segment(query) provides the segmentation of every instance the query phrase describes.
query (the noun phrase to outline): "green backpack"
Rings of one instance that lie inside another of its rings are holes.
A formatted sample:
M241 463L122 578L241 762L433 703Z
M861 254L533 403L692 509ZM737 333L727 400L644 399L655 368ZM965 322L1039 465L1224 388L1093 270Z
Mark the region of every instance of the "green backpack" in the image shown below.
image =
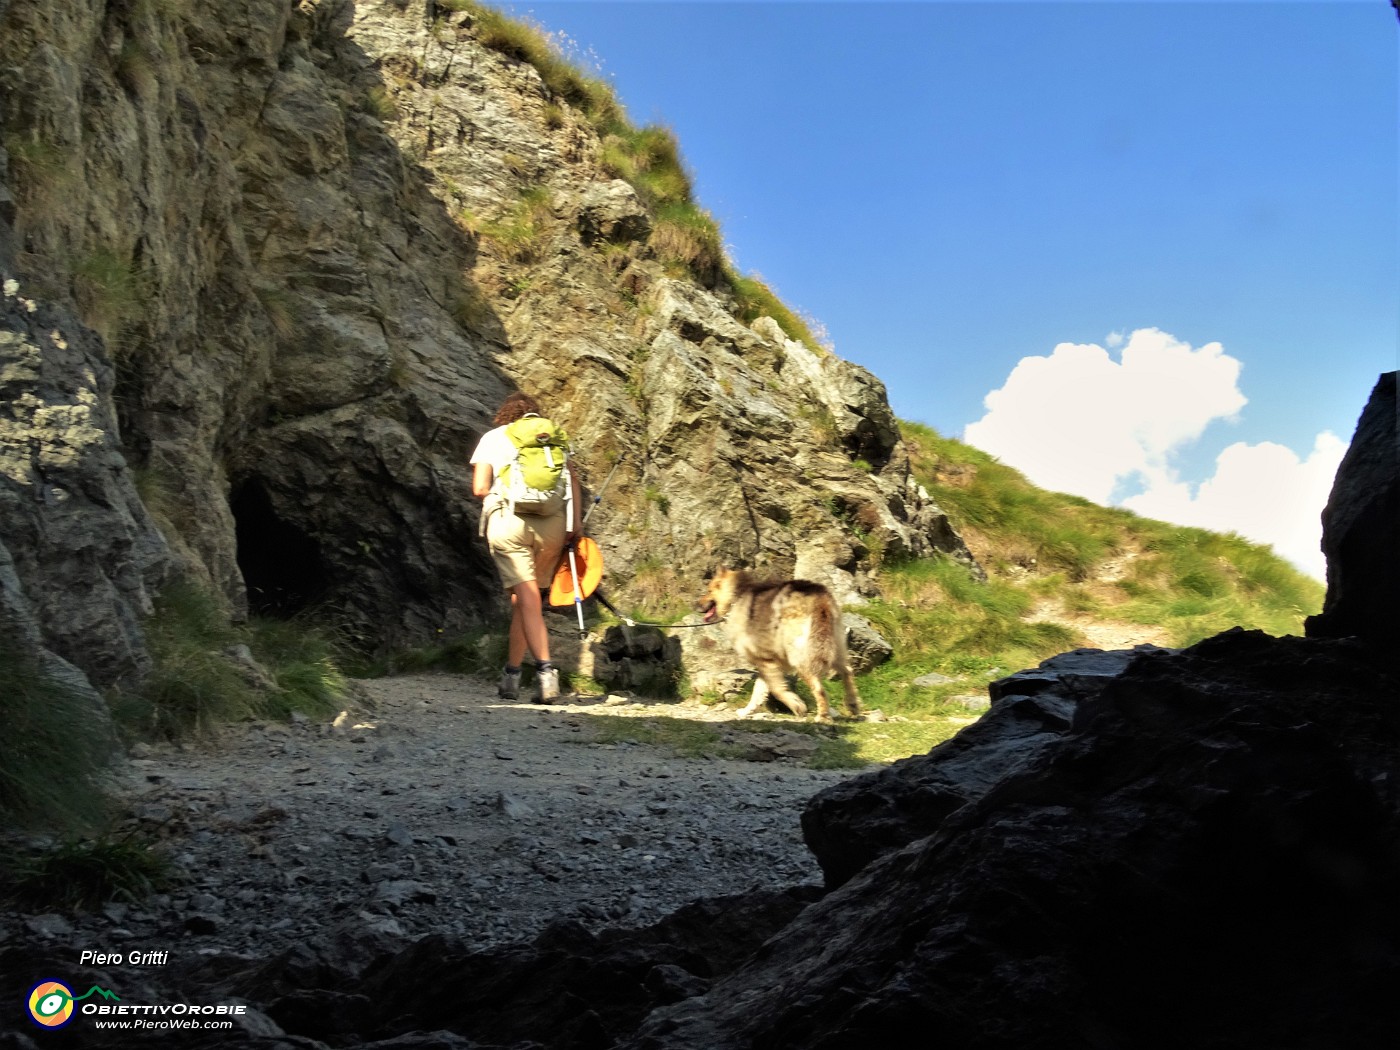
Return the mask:
M565 508L569 516L568 527L572 529L572 487L569 481L567 435L563 429L544 417L531 413L507 425L504 431L514 447L514 458L501 471L501 491L513 513L531 515L552 515Z

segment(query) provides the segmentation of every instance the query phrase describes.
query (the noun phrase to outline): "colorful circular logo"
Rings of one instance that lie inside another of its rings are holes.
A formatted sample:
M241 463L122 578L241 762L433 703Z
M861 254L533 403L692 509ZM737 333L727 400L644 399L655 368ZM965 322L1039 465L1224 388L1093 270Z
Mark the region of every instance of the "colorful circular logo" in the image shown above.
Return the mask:
M28 999L28 1009L33 1020L39 1025L50 1028L58 1028L68 1023L72 1018L74 1011L74 1001L70 989L60 982L49 980L38 984L30 991Z

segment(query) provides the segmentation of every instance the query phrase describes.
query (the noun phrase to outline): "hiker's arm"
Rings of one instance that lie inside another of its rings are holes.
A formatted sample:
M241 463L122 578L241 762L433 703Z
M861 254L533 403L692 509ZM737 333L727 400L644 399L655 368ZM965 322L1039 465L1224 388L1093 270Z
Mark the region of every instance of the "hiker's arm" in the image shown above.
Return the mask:
M572 505L574 509L574 529L567 535L570 542L583 534L582 518L584 507L581 487L576 473L570 469L569 475L572 497Z
M492 465L485 461L474 464L473 473L473 494L478 498L485 498L490 492L494 478Z

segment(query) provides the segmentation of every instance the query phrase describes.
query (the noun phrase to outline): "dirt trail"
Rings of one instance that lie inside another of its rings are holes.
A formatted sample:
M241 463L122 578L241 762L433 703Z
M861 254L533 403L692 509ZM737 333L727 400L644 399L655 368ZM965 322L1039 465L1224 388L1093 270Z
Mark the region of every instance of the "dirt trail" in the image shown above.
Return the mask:
M8 916L55 944L163 947L181 954L244 954L259 959L350 918L389 936L418 937L435 931L460 935L484 946L530 936L553 917L576 918L592 927L644 924L697 897L820 881L819 869L801 841L799 816L806 798L852 772L813 771L783 756L784 734L767 737L752 761L682 758L645 744L598 744L590 727L602 716L732 719L732 711L693 705L577 701L551 706L499 701L485 679L448 675L417 675L362 683L373 709L339 725L262 723L230 729L217 750L138 749L125 792L144 829L164 837L183 877L178 888L135 905L112 904L87 918ZM793 754L811 741L792 734Z

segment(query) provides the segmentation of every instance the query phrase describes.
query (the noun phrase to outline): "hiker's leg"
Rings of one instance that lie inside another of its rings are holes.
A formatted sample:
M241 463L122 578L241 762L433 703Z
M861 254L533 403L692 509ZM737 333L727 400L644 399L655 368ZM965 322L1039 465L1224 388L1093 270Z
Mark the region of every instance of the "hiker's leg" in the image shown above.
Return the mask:
M509 636L508 663L518 667L527 648L534 656L537 664L550 661L548 634L543 618L541 593L538 584L533 580L527 580L512 587L512 617Z
M516 666L527 649L534 655L537 664L550 662L548 634L543 615L543 597L549 588L564 545L564 519L562 515L543 518L532 518L527 522L516 519L516 562L513 567L518 582L509 587L513 604L509 649L509 662Z

